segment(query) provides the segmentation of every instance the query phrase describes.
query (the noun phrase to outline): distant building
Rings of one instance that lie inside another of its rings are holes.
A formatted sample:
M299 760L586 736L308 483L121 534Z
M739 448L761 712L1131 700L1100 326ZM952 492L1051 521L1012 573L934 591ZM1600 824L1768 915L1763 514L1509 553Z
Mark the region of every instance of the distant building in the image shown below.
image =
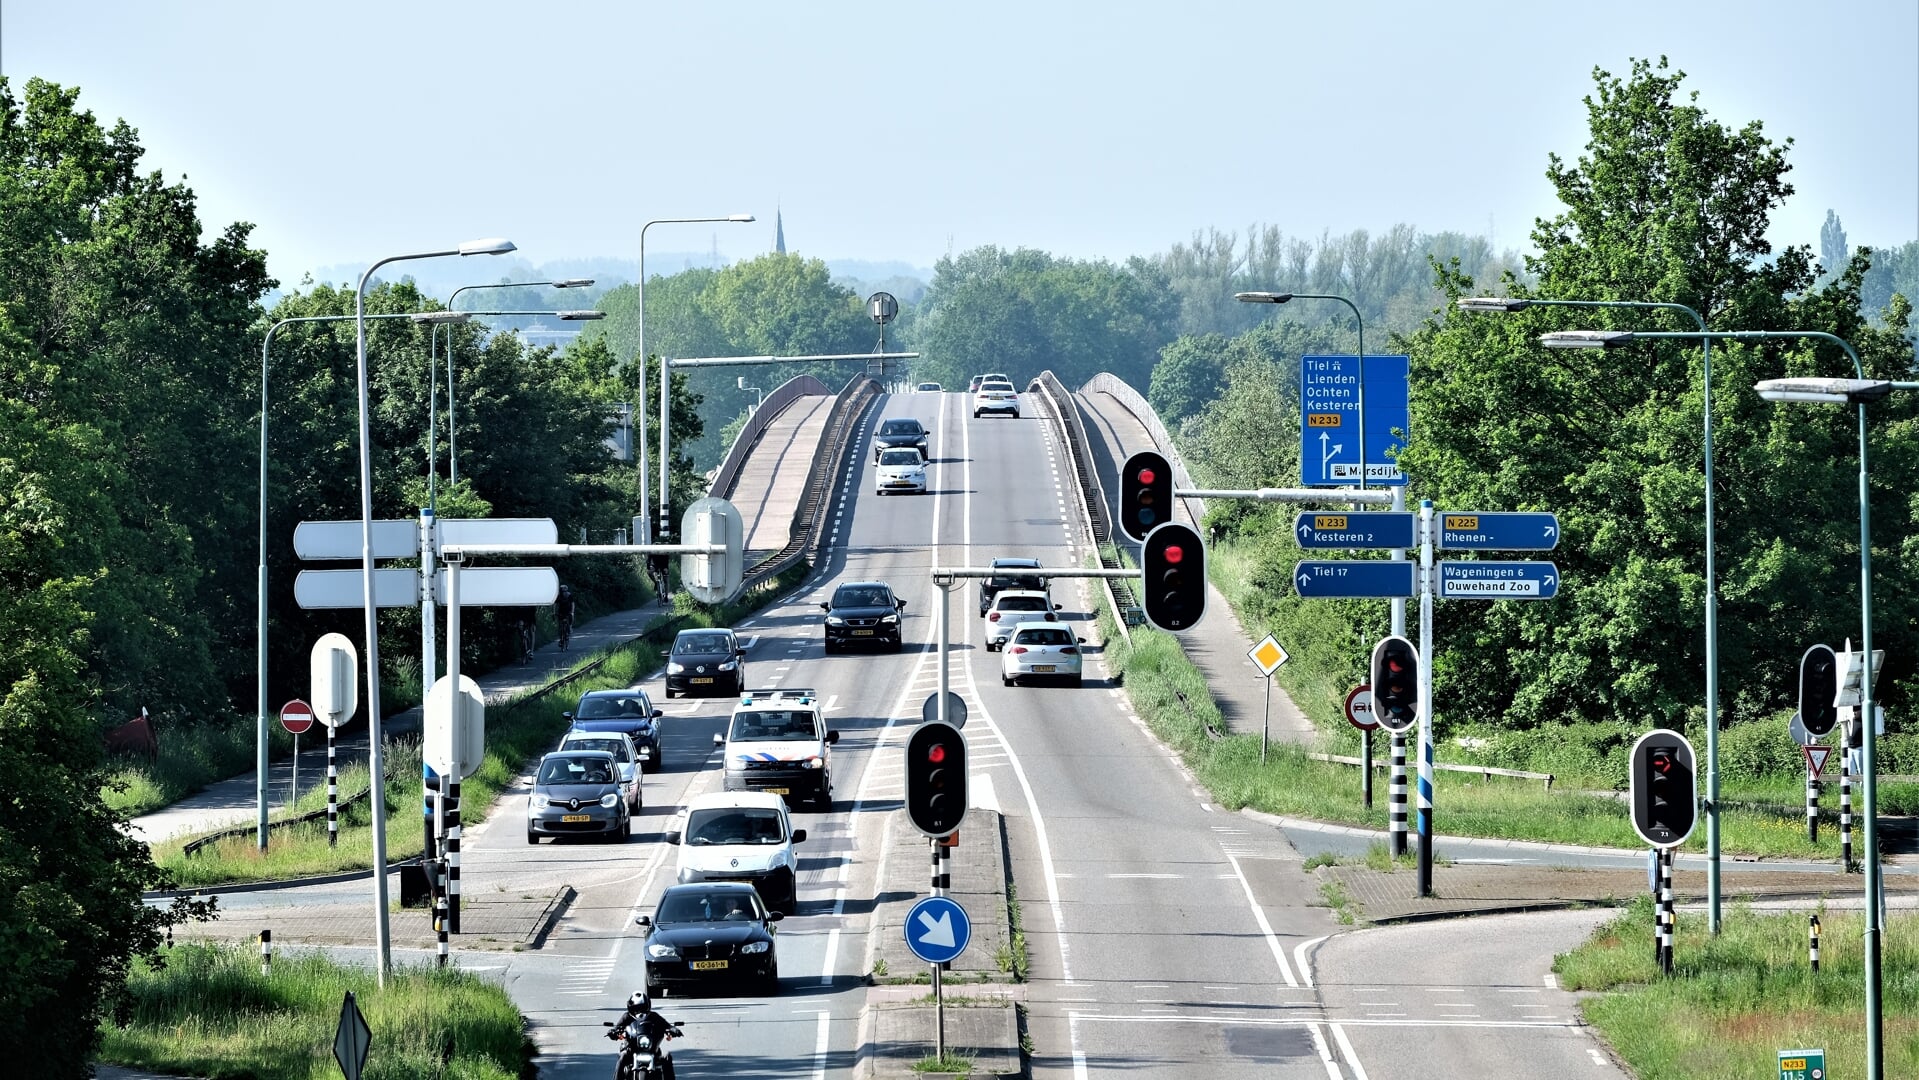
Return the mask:
M783 218L781 210L776 205L776 219L775 250L777 254L783 255L787 253L783 229Z

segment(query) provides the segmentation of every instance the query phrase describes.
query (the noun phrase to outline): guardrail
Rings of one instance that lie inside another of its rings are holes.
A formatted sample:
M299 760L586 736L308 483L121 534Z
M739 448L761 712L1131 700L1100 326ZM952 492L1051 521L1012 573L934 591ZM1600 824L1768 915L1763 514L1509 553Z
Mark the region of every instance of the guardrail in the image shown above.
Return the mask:
M864 374L856 376L839 392L826 421L808 475L807 482L794 513L787 545L749 569L743 578L741 592L760 587L817 550L823 538L832 494L852 439L867 411L882 393L881 383Z
M832 394L831 388L813 375L801 374L788 380L766 396L741 430L710 484L708 495L731 500L744 465L767 428L795 400L804 396L822 396Z
M1090 545L1103 568L1116 569L1119 565L1117 559L1107 556L1103 548L1111 538L1111 525L1105 497L1089 453L1085 431L1076 400L1049 369L1033 380L1028 392L1034 392L1054 424L1072 462L1075 485L1084 516L1081 523ZM1131 587L1124 579L1104 578L1101 585L1114 612L1116 625L1123 639L1130 645L1130 627L1144 622Z
M1546 791L1550 792L1555 779L1553 774L1484 766L1453 764L1436 762L1433 766L1436 770L1478 774L1486 778L1497 776L1543 781ZM1307 757L1320 761L1358 766L1363 763L1360 757L1309 753ZM1390 762L1383 759L1376 759L1372 763L1375 768L1383 770L1390 767Z
M1150 404L1129 384L1107 372L1100 372L1082 386L1078 393L1105 393L1116 401L1138 420L1153 440L1156 451L1166 457L1173 470L1176 488L1192 489L1198 487L1187 470L1177 447ZM1181 496L1195 525L1203 521L1206 503L1201 498Z

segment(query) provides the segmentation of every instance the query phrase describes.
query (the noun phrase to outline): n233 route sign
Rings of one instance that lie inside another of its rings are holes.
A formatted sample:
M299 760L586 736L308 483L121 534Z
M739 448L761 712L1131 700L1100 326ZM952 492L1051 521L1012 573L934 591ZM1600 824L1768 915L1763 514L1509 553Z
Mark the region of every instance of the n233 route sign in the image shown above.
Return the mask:
M1367 513L1302 513L1297 516L1294 532L1299 547L1311 549L1400 549L1413 547L1418 515L1408 512L1371 512Z
M1438 515L1436 548L1459 550L1528 550L1547 551L1555 548L1560 537L1556 515L1549 512L1443 512Z
M1404 440L1395 432L1404 432L1409 427L1408 356L1365 356L1363 365L1357 356L1306 356L1301 358L1301 481L1303 486L1344 486L1359 483L1361 468L1361 393L1363 388L1366 482L1392 486L1406 484L1395 457Z
M1396 598L1414 596L1416 563L1409 561L1361 560L1303 561L1297 563L1293 576L1298 595L1305 598Z
M1557 594L1560 576L1554 563L1536 561L1443 560L1436 563L1438 578L1437 597L1444 599L1551 599Z

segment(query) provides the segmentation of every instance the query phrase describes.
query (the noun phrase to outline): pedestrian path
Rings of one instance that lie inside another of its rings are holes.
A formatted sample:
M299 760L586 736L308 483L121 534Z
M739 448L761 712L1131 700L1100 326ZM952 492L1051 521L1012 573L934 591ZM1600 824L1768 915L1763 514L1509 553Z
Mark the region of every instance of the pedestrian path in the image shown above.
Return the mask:
M666 610L657 601L639 608L612 613L575 627L568 650L551 641L535 650L530 660L474 676L489 704L502 702L547 685L581 662L636 639ZM130 832L149 843L182 835L195 835L257 820L257 772L252 771L218 782L165 808L131 819ZM301 791L325 783L325 738L317 724L302 739L296 774ZM292 791L296 770L294 758L273 762L268 773L270 808L284 807ZM337 764L342 769L366 759L369 748L364 725L337 740ZM419 732L423 720L420 708L414 707L382 719L387 737Z

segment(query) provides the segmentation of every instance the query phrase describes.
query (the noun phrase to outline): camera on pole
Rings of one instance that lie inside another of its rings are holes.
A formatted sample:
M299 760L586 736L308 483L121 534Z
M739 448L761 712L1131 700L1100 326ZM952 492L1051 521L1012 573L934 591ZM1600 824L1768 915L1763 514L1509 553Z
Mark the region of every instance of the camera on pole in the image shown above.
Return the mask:
M1141 555L1143 578L1143 611L1148 622L1158 629L1174 632L1190 629L1201 619L1206 605L1205 555L1197 532L1184 524L1169 521L1156 527L1144 540Z
M1123 532L1134 541L1143 540L1154 528L1172 519L1173 485L1172 473L1166 458L1155 452L1145 451L1131 455L1121 470L1120 523Z
M1419 659L1417 649L1407 638L1394 635L1377 642L1371 658L1370 670L1374 715L1378 723L1395 733L1401 733L1411 728L1418 719L1419 692Z
M906 743L905 784L905 803L909 818L917 829L929 837L945 837L958 830L967 808L967 766L965 741L958 728L948 723L933 720L922 722Z
M1695 826L1697 814L1695 759L1694 750L1682 734L1659 728L1644 735L1633 746L1630 758L1630 799L1635 830L1651 846L1665 848L1682 844Z
M1798 684L1801 724L1809 736L1820 737L1828 734L1836 726L1838 714L1836 702L1839 694L1838 665L1836 654L1829 646L1818 644L1809 648L1802 657Z

